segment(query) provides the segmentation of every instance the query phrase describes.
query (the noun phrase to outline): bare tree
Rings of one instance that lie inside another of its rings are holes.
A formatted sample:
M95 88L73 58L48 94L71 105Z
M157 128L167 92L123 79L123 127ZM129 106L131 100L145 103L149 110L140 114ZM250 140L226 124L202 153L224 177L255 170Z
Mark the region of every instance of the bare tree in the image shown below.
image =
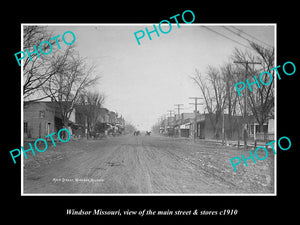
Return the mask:
M274 82L272 82L268 85L260 84L260 88L255 85L252 86L253 91L248 93L248 101L249 111L255 118L260 127L260 131L263 132L263 124L268 121L268 120L272 114L272 110L274 109ZM250 45L255 53L252 53L248 51L242 51L236 48L232 55L233 60L240 61L258 62L262 63L258 66L249 67L250 72L254 77L255 75L259 81L259 76L261 72L267 71L272 74L272 79L275 79L275 71L270 71L274 66L274 48L269 49L252 42ZM270 79L271 78L267 75L262 76L262 81L265 83L269 83ZM240 74L244 74L242 75L245 76L245 66L240 68ZM240 76L240 81L245 80L245 77ZM248 77L249 81L251 80L251 77Z
M32 58L27 57L24 59L23 74L23 91L24 99L31 101L36 101L41 100L48 97L40 92L42 86L54 75L58 72L64 63L68 53L70 49L74 47L75 46L68 47L66 51L60 50L60 57L55 57L56 53L58 49L53 47L49 55L39 54L39 56L35 53L30 56ZM55 45L55 40L50 40L52 35L48 33L45 27L39 26L24 26L24 35L23 50L28 49L29 53L34 51L34 45L37 48L42 41L47 41L53 46ZM49 52L50 46L45 44L41 46L43 52Z
M274 105L274 82L270 82L272 83L268 85L259 85L262 87L257 89L256 95L249 95L250 100L250 104L252 112L260 126L260 131L263 131L263 124L268 121L269 117L273 115ZM274 67L274 48L270 49L265 48L255 43L250 43L251 47L256 51L259 56L257 60L260 60L262 67L262 71L269 71L272 73L272 79L275 79L275 70L271 71L270 70ZM263 76L263 82L268 83L270 78L269 76Z
M90 66L84 61L86 60L82 58L72 50L72 53L68 54L65 63L61 66L56 64L52 64L53 67L60 67L53 69L59 71L51 76L45 83L42 88L43 92L52 99L52 101L56 102L59 108L63 124L67 126L70 116L74 108L75 103L77 103L79 99L80 94L87 90L87 88L93 85L98 81L99 77L94 75L95 65Z
M101 107L103 105L105 98L104 94L102 94L98 92L90 92L88 91L84 93L81 93L79 99L78 103L80 107L81 112L85 115L86 115L87 121L87 129L89 133L94 130L94 128L98 119L100 115Z
M209 66L205 75L203 75L196 69L195 76L191 78L199 87L205 102L205 107L208 111L210 120L215 133L215 137L219 137L221 114L225 108L228 109L229 131L229 139L237 128L239 138L241 122L237 116L235 120L233 120L235 115L241 115L245 114L249 115L253 115L260 126L260 130L263 131L263 125L272 115L272 111L274 108L274 82L272 82L268 85L260 85L260 88L252 85L253 92L250 92L247 97L247 113L244 112L244 108L245 101L239 97L235 89L235 84L248 78L249 82L251 81L251 77L246 77L246 68L244 64L238 66L234 66L230 62L218 68ZM272 75L272 79L275 79L275 71L270 71L274 66L274 48L270 49L265 48L255 43L249 43L253 51L243 51L236 48L231 56L231 60L237 61L259 62L262 64L251 67L248 67L248 74L255 75L259 80L259 75L264 71L269 71ZM269 83L270 78L267 74L261 78L264 83Z
M202 76L196 68L196 73L194 77L191 77L194 81L199 87L205 102L205 107L208 111L210 120L213 128L215 137L218 138L220 135L221 127L221 123L220 123L225 105L227 96L226 95L226 85L219 70L212 66L208 66L206 76Z
M234 117L240 113L239 103L239 97L236 91L235 90L234 85L236 82L236 75L237 73L235 69L231 63L227 63L220 67L220 69L222 74L222 78L224 81L226 89L226 102L224 108L226 108L228 112L228 129L227 136L230 140L237 129L239 135L240 120L236 117Z

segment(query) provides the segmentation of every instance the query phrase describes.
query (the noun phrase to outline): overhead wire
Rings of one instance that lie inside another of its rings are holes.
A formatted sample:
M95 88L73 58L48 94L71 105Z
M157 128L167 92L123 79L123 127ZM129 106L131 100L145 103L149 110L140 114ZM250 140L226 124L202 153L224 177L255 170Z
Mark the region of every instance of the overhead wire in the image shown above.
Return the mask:
M273 48L273 46L261 40L254 36L249 34L249 33L246 32L241 29L237 28L233 26L229 26L242 33L243 33L248 36L256 40L257 41L258 41L272 48ZM237 35L245 39L245 38L240 35L242 34L236 33Z
M205 28L212 32L213 32L221 36L234 42L249 49L252 49L250 47L245 45L242 43L227 36L208 27L206 26L202 26Z
M223 28L238 36L245 40L249 42L253 42L252 41L248 39L233 31L227 27L226 26L222 26Z

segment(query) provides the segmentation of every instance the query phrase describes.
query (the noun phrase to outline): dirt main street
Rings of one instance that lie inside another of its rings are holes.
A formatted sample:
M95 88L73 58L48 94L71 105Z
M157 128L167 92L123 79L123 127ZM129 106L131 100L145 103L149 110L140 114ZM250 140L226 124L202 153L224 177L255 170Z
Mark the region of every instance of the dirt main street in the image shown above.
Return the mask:
M128 136L112 137L102 140L79 140L61 144L54 148L50 148L44 153L39 153L35 156L30 155L24 162L24 194L35 193L90 193L94 194L117 193L129 193L180 194L184 193L195 194L203 194L242 193L248 194L257 193L274 193L274 156L270 153L267 159L254 163L248 159L248 167L242 164L237 166L237 172L234 171L229 160L233 157L240 156L242 152L246 157L249 152L243 152L232 147L225 147L213 142L202 141L198 143L188 140L156 136Z

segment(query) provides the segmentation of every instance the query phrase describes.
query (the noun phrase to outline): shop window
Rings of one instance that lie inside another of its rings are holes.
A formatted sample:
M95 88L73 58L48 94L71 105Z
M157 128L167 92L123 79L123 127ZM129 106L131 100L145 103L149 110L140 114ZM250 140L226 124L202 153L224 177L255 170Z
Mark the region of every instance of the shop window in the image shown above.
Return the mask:
M28 122L24 122L24 133L28 133Z
M44 118L45 116L45 111L39 111L39 118Z

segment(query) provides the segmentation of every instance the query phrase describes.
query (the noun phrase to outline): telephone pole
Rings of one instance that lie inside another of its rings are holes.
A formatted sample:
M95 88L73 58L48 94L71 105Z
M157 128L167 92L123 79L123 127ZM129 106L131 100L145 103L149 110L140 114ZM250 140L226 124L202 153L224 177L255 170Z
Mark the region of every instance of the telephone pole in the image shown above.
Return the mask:
M170 121L173 111L174 110L168 110L169 114L168 121L168 125L169 129L168 132L168 136L170 136L170 133L169 133L171 125L170 127Z
M248 121L247 114L248 96L248 88L246 88L246 92L244 96L244 116L243 114L244 120L243 136L244 142L244 150L247 150L247 138L248 134L247 129ZM248 77L248 68L249 64L253 64L251 65L258 64L262 64L258 62L240 61L234 61L234 63L241 64L245 64L246 70L246 80ZM256 146L256 137L254 137L255 144Z
M194 141L196 140L197 126L197 122L196 118L198 110L197 109L197 105L203 105L203 103L198 103L199 98L200 99L204 99L201 97L189 97L189 99L193 99L196 101L193 103L188 103L194 105L195 105L194 116L194 130L193 128L194 132Z
M182 104L175 104L176 107L177 105L177 112L178 118L175 119L177 120L181 120L180 111L180 109L184 109L179 107L184 105ZM179 137L181 137L181 129L180 128L181 122L179 122L179 127L177 127L177 132L175 132L175 135Z
M173 105L177 106L177 113L180 117L180 110L184 108L179 107L184 105L182 104L175 104Z
M168 110L169 114L169 119L172 115L173 112L174 114L173 110Z
M164 129L164 133L167 133L167 124L168 126L167 121L167 117L165 113L163 116L163 118L164 124L163 122Z

